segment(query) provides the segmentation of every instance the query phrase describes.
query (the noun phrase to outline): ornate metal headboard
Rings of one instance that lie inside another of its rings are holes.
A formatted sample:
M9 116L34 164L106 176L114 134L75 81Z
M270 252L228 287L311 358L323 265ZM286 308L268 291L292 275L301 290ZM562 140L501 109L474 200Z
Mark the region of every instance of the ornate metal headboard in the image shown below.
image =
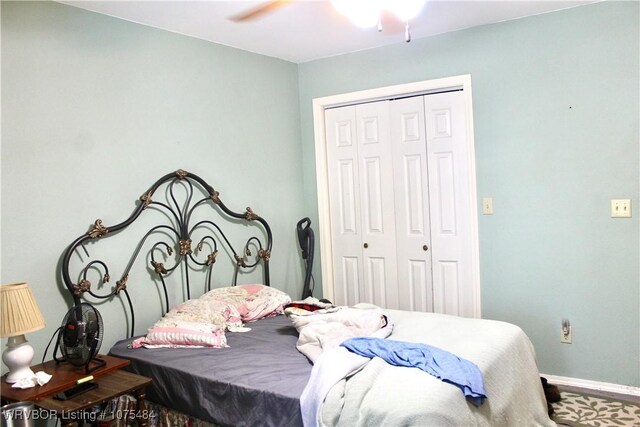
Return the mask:
M89 294L94 298L104 300L124 295L131 318L130 336L134 336L135 324L135 313L127 285L132 269L142 254L146 256L148 273L158 279L164 302L164 312L168 311L170 306L166 279L177 270L186 291L186 299L191 298L190 274L197 270L205 273L205 290L211 290L212 270L221 250L227 253L233 264L232 284L236 285L239 273L256 269L259 264L263 264L264 284L269 285L269 262L272 246L272 234L267 222L247 207L245 213L238 213L229 209L221 200L218 192L198 176L180 169L159 179L139 198L139 202L134 211L124 222L106 227L99 218L89 230L72 242L63 255L61 271L63 282L71 294L76 306L80 304L82 298ZM81 248L88 254L85 245L109 238L132 224L146 210L154 210L161 213L162 223L150 226L139 241L115 285L107 290L103 285L111 280L111 274L107 263L99 259L82 260L82 266L72 274L70 265L74 254L82 258ZM212 219L212 212L217 210L219 219L228 222L255 226L241 251L237 251L228 235L224 233L219 223ZM89 277L98 276L98 289L93 288ZM210 211L203 217L201 211L208 207ZM161 187L166 191L158 191ZM259 233L260 237L252 234Z

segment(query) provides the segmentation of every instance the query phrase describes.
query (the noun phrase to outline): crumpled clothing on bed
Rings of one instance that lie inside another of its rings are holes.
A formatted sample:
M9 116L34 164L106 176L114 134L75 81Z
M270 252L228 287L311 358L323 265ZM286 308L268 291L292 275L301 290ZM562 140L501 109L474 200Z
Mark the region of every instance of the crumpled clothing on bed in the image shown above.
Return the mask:
M394 366L414 367L422 370L435 377L459 387L470 402L476 406L481 406L486 397L483 378L480 369L473 363L444 350L426 344L367 337L357 337L345 341L341 345L353 353L370 358L379 357Z
M296 315L309 315L315 312L322 313L326 313L336 311L341 308L330 303L321 301L313 297L308 297L303 300L293 301L284 306L284 314L290 317Z
M338 347L344 340L355 337L368 336L386 327L389 323L386 316L379 307L368 304L359 304L353 307L339 306L310 312L306 311L301 314L285 310L299 334L297 345L298 350L310 359L313 364L324 350ZM390 328L386 336L392 332Z
M339 345L345 340L359 336L372 336L384 338L390 335L393 329L393 323L378 306L367 304L359 304L353 307L333 306L312 311L306 310L301 311L285 309L285 313L289 316L299 333L297 348L314 363L310 378L300 398L302 419L305 426L315 426L319 418L321 405L330 389L340 380L362 368L370 359L351 353ZM314 302L306 298L305 302Z

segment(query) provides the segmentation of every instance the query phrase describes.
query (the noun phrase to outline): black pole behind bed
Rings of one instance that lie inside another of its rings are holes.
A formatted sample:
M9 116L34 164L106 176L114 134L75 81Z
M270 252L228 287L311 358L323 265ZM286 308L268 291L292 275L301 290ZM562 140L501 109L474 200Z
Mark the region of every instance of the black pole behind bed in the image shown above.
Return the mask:
M140 254L148 254L149 268L159 279L164 302L163 312L169 311L170 307L166 278L181 266L184 273L184 284L187 299L191 298L190 273L197 269L204 272L206 291L211 289L212 271L221 249L230 255L233 266L233 285L237 284L240 272L253 270L262 263L265 285L270 285L269 272L269 262L272 246L272 232L267 222L249 207L242 213L232 211L221 201L219 193L199 176L180 169L161 177L139 198L139 202L134 211L125 221L111 226L104 226L101 219L97 219L88 232L80 236L69 245L63 256L61 271L63 282L71 294L77 307L86 293L99 300L107 300L124 295L131 320L130 337L135 333L135 312L133 302L127 288L130 272ZM151 226L138 243L120 277L109 291L98 292L89 281L89 276L99 273L99 282L103 284L110 281L110 271L107 263L101 260L89 260L73 276L70 267L73 254L83 248L85 243L106 239L125 229L140 217L149 208L163 213L163 223ZM256 231L262 235L249 237L239 252L213 215L200 215L194 224L196 209L199 213L208 206L212 212L218 210L217 219L226 220L227 224L259 225ZM197 230L206 234L193 246L192 238ZM175 256L173 265L164 265L167 257ZM183 191L177 195L176 186L181 186ZM164 194L156 190L165 188ZM154 239L158 240L153 243L147 242Z

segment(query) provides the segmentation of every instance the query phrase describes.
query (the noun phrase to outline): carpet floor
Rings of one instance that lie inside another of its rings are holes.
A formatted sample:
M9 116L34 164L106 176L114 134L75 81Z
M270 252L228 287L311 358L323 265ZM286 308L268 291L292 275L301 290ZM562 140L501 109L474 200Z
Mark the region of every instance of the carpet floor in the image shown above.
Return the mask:
M629 397L630 400L622 400L597 396L581 393L561 391L562 401L553 404L554 412L553 420L560 425L564 425L574 427L607 427L611 426L640 427L640 398L632 402L633 397Z

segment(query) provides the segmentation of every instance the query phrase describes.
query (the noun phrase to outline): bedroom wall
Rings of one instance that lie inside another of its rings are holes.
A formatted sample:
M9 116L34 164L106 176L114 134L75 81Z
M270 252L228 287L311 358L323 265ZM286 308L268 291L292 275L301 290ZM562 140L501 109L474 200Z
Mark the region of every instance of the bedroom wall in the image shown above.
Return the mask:
M606 2L470 29L391 46L306 63L299 65L304 174L307 212L317 212L312 112L312 98L462 74L472 75L478 197L494 197L494 216L479 216L482 308L484 318L513 322L523 328L535 344L540 368L543 373L640 387L639 250L640 194L639 181L639 2ZM611 219L609 205L612 198L632 198L633 219ZM573 345L559 343L562 318L570 319L573 326Z
M296 220L308 214L317 225L311 100L316 97L467 73L472 74L479 197L494 196L495 215L480 217L481 266L483 317L516 322L533 339L543 373L639 386L639 263L638 68L638 2L608 2L462 31L383 48L296 65L103 16L56 3L1 2L2 82L1 237L0 282L29 281L47 320L47 329L28 335L40 359L46 342L68 308L57 279L57 262L65 246L99 217L112 224L131 212L137 198L158 176L181 167L207 178L238 211L248 204L271 222L275 237L272 277L275 286L295 294L301 273L293 230ZM634 219L624 220L609 218L610 198L632 198ZM565 316L574 324L574 345L559 344L559 324ZM100 308L107 319L117 315L115 309ZM116 338L116 331L109 331L104 349Z
M28 335L39 361L49 338L70 306L58 276L58 262L66 246L100 217L107 226L121 222L132 212L140 195L160 176L181 168L200 175L218 190L229 208L243 213L247 205L270 222L275 240L271 259L272 285L298 297L301 291L302 271L294 231L302 212L303 197L297 79L297 68L295 64L163 31L52 2L2 2L2 249L2 284L25 281L31 285L47 323L46 329ZM107 323L104 352L125 332L120 304L99 307ZM158 312L147 318L137 318L137 330L144 332ZM151 302L159 303L156 295L148 290ZM130 287L147 285L130 282ZM113 272L113 283L120 273Z

